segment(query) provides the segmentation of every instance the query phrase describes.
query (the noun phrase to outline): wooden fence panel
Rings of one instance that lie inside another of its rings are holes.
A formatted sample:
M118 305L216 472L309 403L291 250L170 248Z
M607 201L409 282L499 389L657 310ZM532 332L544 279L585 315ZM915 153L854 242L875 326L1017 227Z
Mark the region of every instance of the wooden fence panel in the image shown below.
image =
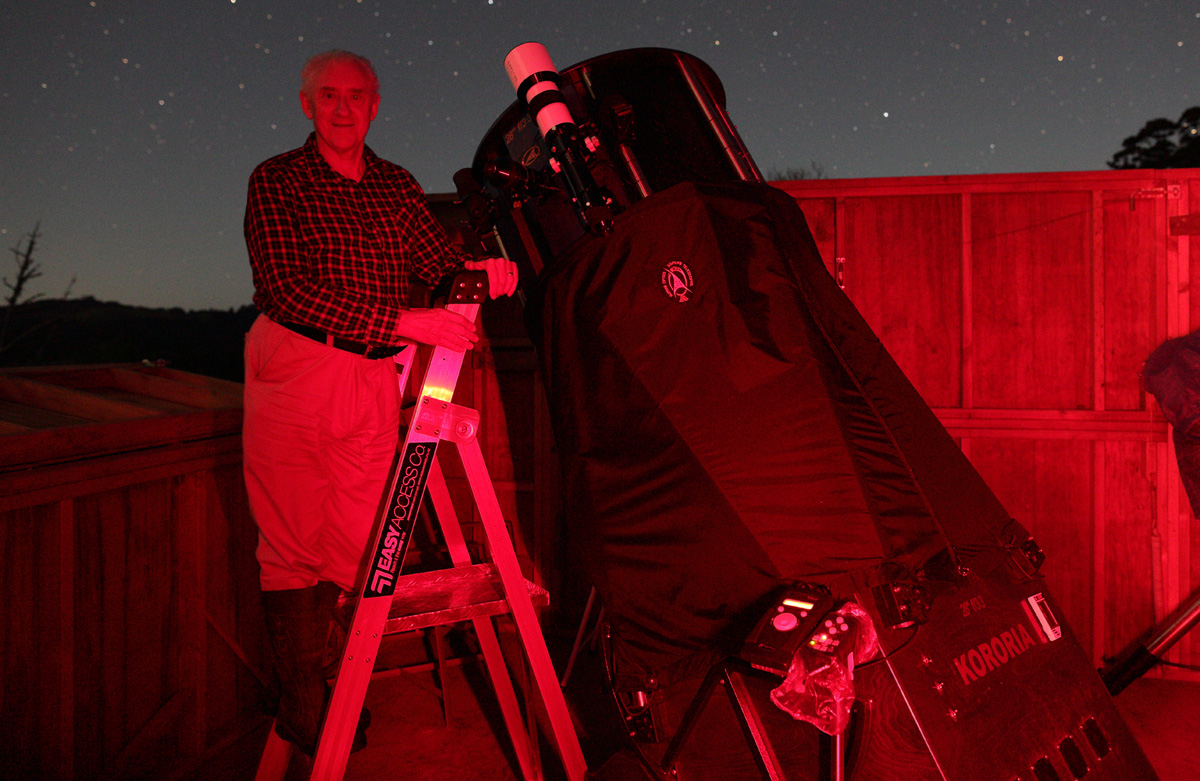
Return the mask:
M76 706L76 767L104 767L127 773L127 763L135 758L127 749L148 729L154 730L155 718L180 692L179 672L171 651L177 647L180 622L174 595L174 529L171 520L171 480L156 481L80 498L76 504L76 594L77 628L75 654L76 683L79 694Z
M1147 467L1147 453L1154 446L1138 441L1104 442L1104 471L1101 477L1105 499L1097 519L1102 531L1096 538L1103 551L1097 559L1103 570L1097 577L1096 612L1104 627L1102 639L1107 652L1122 649L1145 630L1147 618L1154 615L1154 501L1155 485Z
M960 198L954 195L925 196L893 196L845 198L840 217L844 223L845 248L837 254L845 257L844 286L877 334L905 334L886 343L895 361L931 405L958 406L961 400L962 296L948 293L962 290Z
M0 696L0 745L5 746L5 770L16 778L71 777L72 757L63 753L57 741L42 739L73 728L73 722L65 714L73 704L71 657L62 650L71 640L70 594L65 594L57 565L62 555L58 505L45 505L12 511L0 526L0 551L4 564L0 569L0 587L6 604L0 614L0 672L4 692Z
M203 589L202 614L198 616L205 631L194 663L204 665L201 670L189 671L204 707L204 734L212 736L211 744L233 725L243 723L257 712L255 705L270 678L269 651L263 629L265 625L259 587L259 569L255 555L258 535L246 501L241 464L239 459L183 478L194 485L192 495L199 495L203 504L203 557L198 563L203 570L199 584ZM181 490L176 495L184 501L190 494Z
M1158 320L1165 298L1162 280L1158 280L1159 264L1152 261L1163 250L1164 238L1157 229L1156 203L1134 198L1130 190L1103 190L1102 234L1103 272L1103 381L1102 410L1146 410L1146 397L1140 377L1142 363L1161 339L1158 333Z
M1045 570L1056 599L1097 664L1158 621L1200 585L1200 563L1191 551L1200 541L1200 523L1193 519L1180 485L1168 426L1144 388L1140 367L1155 345L1200 326L1200 296L1190 296L1190 280L1200 274L1200 172L1183 170L779 182L800 203L825 256L842 259L847 292L1013 515L1032 531L1049 555ZM961 334L944 338L945 351L928 346L958 305ZM1200 664L1190 636L1171 650L1170 660ZM928 266L934 256L944 256L935 274ZM957 395L948 391L954 377L962 384ZM1154 674L1190 676L1164 667Z
M261 685L253 670L266 667L252 525L240 472L241 386L172 371L131 367L13 369L0 372L0 385L8 397L20 394L23 424L10 427L0 441L0 555L0 594L4 603L0 738L5 778L154 778L180 772L227 736L261 721ZM66 395L103 397L116 384L122 399L118 415L112 406L94 405L95 418L64 421L52 409Z
M1091 282L1088 233L1090 202L1086 194L999 194L972 195L973 289L974 404L979 407L1006 409L1086 409L1091 407Z
M1092 591L1093 543L1089 521L1091 509L1091 442L1066 439L1010 439L988 438L974 441L971 456L974 464L1010 513L1024 524L1045 551L1052 565L1044 568L1048 585L1085 649L1090 651L1092 631Z

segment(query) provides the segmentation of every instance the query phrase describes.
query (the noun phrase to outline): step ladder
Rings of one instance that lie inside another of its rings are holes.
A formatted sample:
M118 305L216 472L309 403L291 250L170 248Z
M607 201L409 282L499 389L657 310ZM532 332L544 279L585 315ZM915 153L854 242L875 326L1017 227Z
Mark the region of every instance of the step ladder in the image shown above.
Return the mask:
M471 620L524 780L541 779L532 702L526 703L530 716L527 730L491 618L498 615L511 615L568 781L583 781L586 764L539 625L534 603L547 604L548 594L524 578L476 437L479 427L479 412L451 403L465 354L438 346L432 352L389 487L388 500L376 521L368 570L357 590L356 603L318 742L310 778L314 781L336 781L344 776L353 738L382 638L386 634ZM491 562L473 563L436 456L441 442L452 443L459 454L484 531ZM400 569L417 520L419 504L426 489L443 532L453 567L436 572L401 575ZM474 321L487 294L487 277L481 272L465 272L456 277L446 307ZM255 781L282 781L294 747L271 728ZM408 347L395 357L400 393L405 393L416 350Z

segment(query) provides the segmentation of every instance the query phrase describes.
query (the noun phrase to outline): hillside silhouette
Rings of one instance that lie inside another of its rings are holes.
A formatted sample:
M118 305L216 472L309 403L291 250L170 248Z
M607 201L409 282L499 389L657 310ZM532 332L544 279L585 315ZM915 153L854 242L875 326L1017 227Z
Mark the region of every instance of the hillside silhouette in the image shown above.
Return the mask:
M0 367L143 362L162 363L175 369L238 382L242 382L242 352L244 336L258 312L250 305L237 309L185 311L179 308L162 309L131 306L88 298L41 300L18 305L13 308L9 331L9 344L0 354Z

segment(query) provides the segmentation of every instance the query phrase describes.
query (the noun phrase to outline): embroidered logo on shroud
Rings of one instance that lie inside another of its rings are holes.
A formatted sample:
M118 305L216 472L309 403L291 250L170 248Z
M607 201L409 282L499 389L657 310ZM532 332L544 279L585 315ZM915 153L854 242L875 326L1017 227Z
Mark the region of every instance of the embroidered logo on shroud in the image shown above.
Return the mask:
M521 164L526 167L530 166L540 158L541 154L541 148L539 145L535 144L528 148L522 157Z
M688 301L693 291L693 275L687 264L681 261L673 261L664 267L661 276L661 284L668 297L680 303Z

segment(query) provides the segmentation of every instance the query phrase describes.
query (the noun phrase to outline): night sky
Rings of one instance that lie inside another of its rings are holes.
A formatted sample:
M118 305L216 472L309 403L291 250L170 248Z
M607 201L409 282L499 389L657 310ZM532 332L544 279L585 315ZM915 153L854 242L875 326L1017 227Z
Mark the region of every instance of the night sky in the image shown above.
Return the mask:
M1200 100L1200 4L1188 2L1026 0L1022 2L811 0L803 2L620 0L413 0L320 2L295 0L4 0L0 14L3 67L0 98L0 236L6 248L17 246L40 219L42 235L35 254L44 269L32 291L59 297L75 276L71 295L148 306L222 309L250 304L252 289L241 230L247 176L259 161L302 144L311 127L298 106L299 70L307 56L336 46L371 57L381 79L382 104L367 143L379 154L409 168L428 192L451 192L453 171L468 166L488 127L515 98L501 64L509 49L528 40L544 43L560 69L609 51L648 46L684 49L709 63L725 84L730 114L764 174L818 165L828 178L1099 170L1126 138L1155 116L1173 119ZM12 279L12 255L6 251L0 267Z

